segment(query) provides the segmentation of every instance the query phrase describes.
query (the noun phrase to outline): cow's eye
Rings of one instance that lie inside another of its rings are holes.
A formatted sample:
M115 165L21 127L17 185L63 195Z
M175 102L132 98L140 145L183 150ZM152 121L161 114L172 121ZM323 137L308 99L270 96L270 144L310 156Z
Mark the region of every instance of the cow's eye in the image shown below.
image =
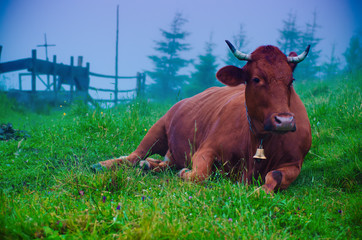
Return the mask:
M253 82L258 83L260 82L260 79L258 78L253 78Z

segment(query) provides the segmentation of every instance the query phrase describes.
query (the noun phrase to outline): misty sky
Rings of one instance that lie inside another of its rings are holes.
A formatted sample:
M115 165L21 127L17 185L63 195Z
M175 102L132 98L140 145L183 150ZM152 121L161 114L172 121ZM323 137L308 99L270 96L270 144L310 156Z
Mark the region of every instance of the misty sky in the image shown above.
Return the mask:
M186 39L193 49L183 56L187 58L196 58L198 54L203 54L205 42L209 40L211 34L216 45L215 52L218 58L219 67L223 66L227 49L224 39L232 39L233 35L238 33L239 25L243 23L248 43L246 51L253 51L257 46L269 44L275 45L279 35L279 30L283 26L282 21L287 18L289 13L295 13L301 30L305 29L305 24L313 20L313 12L317 11L317 22L321 27L318 31L317 37L323 38L318 48L322 49L321 60L326 60L330 54L332 45L336 44L336 53L344 63L343 53L348 46L350 39L361 23L361 1L353 0L282 0L278 1L262 0L247 1L239 0L156 0L44 0L0 0L0 43L3 47L0 61L3 62L30 57L32 49L37 49L39 58L45 59L45 50L35 46L44 42L44 34L46 32L49 44L56 44L56 47L49 48L49 58L56 54L58 62L69 64L71 55L76 58L80 55L84 57L84 62L90 62L91 72L114 75L115 65L116 6L120 4L119 75L135 75L137 71L152 70L153 66L151 61L147 56L154 54L155 40L161 40L160 28L167 30L176 12L181 12L188 21L183 28L192 34ZM91 78L91 86L106 87L111 85L109 80ZM17 89L17 73L6 74L6 82ZM129 87L135 83L120 82L120 89ZM299 53L305 49L295 49ZM0 80L4 81L4 76Z

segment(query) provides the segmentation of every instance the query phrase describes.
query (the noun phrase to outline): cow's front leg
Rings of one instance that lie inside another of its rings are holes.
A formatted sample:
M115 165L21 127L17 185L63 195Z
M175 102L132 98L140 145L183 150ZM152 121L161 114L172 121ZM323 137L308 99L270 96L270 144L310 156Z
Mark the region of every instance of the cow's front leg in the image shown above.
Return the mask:
M124 164L131 166L133 166L140 161L140 159L136 154L132 153L131 155L126 156L122 156L118 158L102 161L98 163L91 166L91 169L96 172L103 171L103 169L114 169L116 166Z
M279 189L285 189L296 179L300 172L301 168L302 167L298 166L292 165L294 166L288 166L284 167L268 172L265 178L265 183L262 187L265 192L268 193L272 193L274 190Z
M194 155L192 159L192 170L190 170L186 168L182 169L179 173L179 176L183 179L187 181L191 181L200 182L206 180L210 175L212 171L212 168L214 161L215 154L211 151L197 151Z

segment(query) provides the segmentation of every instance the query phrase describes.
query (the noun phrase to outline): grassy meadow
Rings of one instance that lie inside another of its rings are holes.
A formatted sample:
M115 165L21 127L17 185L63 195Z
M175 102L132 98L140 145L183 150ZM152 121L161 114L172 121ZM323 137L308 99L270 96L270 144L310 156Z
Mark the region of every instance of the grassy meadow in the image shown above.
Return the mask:
M14 128L26 131L31 137L26 139L0 141L0 239L31 239L35 238L58 239L275 239L362 239L362 191L361 156L362 118L361 99L362 73L338 77L330 81L296 82L295 87L306 106L312 126L313 141L311 149L305 160L301 173L295 182L286 190L271 195L257 194L253 191L259 186L247 186L236 183L222 176L216 176L201 185L181 181L172 169L162 173L143 172L139 168L121 167L114 171L94 174L89 167L99 161L128 154L134 150L152 124L166 112L171 105L139 102L107 109L91 109L80 103L69 107L59 106L55 109L33 113L0 95L0 123L12 123Z

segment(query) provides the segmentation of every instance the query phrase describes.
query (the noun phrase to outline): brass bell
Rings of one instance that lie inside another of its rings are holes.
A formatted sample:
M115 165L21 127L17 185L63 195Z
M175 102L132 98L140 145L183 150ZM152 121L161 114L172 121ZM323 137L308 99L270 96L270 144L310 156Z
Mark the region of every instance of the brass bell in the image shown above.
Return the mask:
M264 150L262 146L259 146L259 147L256 152L254 156L252 157L256 159L265 160L266 158L266 156L264 154Z

